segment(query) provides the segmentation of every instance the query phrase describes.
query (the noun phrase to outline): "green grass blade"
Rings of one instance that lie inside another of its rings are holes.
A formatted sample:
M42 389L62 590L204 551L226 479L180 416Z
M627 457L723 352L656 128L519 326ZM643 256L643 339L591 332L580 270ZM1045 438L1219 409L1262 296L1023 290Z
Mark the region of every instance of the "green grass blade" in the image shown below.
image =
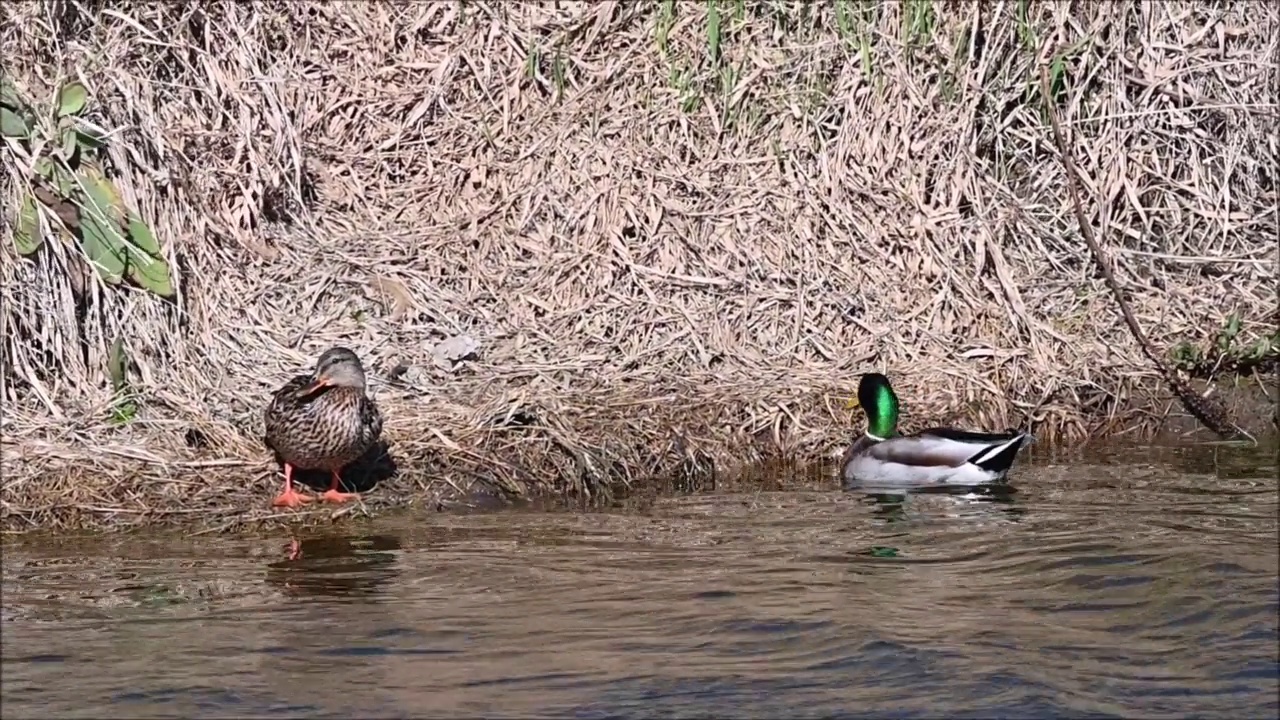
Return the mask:
M118 337L111 344L108 361L108 369L113 389L117 394L121 394L127 390L127 373L128 359L123 347L122 338Z
M708 8L708 37L710 58L713 64L717 63L720 57L721 29L720 14L716 0L710 0Z

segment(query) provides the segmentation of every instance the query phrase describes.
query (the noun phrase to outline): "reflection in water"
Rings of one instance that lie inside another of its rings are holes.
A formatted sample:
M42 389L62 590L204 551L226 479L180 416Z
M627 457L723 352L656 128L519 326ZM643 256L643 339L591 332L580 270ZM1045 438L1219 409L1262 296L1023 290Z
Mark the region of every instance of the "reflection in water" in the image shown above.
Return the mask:
M374 599L383 593L383 588L397 576L396 559L401 546L399 538L391 535L352 536L326 536L291 539L294 552L286 559L268 564L266 578L268 583L284 590L291 595L303 595L353 598L358 597Z
M958 512L967 507L972 511L983 512L983 508L997 508L1011 521L1016 521L1025 509L1015 504L1016 489L1005 484L976 487L952 486L917 488L908 491L880 491L864 488L857 491L872 509L872 515L888 522L900 522L908 520L908 497L941 496L952 499Z
M829 491L706 493L658 500L641 513L509 512L459 516L435 513L299 536L300 558L282 559L283 538L114 539L78 546L5 548L2 705L6 716L251 717L972 717L1274 717L1280 711L1277 615L1280 610L1276 469L1273 452L1214 445L1205 450L1137 451L1018 466L1017 492L890 494Z

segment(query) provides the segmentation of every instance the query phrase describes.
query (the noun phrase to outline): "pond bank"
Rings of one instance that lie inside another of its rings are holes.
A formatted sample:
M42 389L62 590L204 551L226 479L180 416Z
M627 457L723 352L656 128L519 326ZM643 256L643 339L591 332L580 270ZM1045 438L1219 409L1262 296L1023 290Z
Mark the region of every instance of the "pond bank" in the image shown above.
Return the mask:
M219 532L247 526L318 525L413 508L455 511L549 497L554 502L606 504L620 496L713 488L726 482L743 482L744 473L764 463L809 466L803 484L835 482L831 460L862 423L843 407L847 393L811 394L776 403L772 413L757 413L761 403L735 403L688 387L644 400L587 395L580 406L517 404L472 413L470 424L432 416L427 424L416 424L411 405L394 396L382 399L389 418L385 445L343 473L352 490L366 492L360 503L285 511L268 505L282 478L266 448L247 439L233 446L239 453L214 452L183 442L194 428L99 429L94 441L72 446L48 432L5 438L5 479L0 521L5 532L90 530L105 531L167 525L195 533ZM940 424L987 428L1029 426L1037 438L1036 453L1101 441L1135 443L1174 438L1186 442L1213 438L1156 388L1128 392L1125 407L1114 401L1069 412L1062 405L1044 407L1029 420L1016 418L1004 397L948 410L943 397L916 399L904 392L904 431ZM1213 391L1244 430L1264 441L1275 434L1274 405L1259 377L1215 383ZM302 473L300 480L316 488L325 487L326 477ZM62 434L63 438L84 438L84 429Z
M6 107L30 132L0 148L0 195L6 207L27 208L0 244L0 398L3 402L3 527L10 529L173 525L214 528L264 516L279 481L260 439L262 406L269 394L335 344L355 349L370 372L392 458L351 475L384 478L367 508L443 503L477 494L603 498L665 477L687 486L769 458L825 456L847 441L854 424L843 404L865 371L888 373L904 402L904 430L940 423L990 429L1028 425L1047 447L1109 436L1137 442L1177 412L1147 354L1213 375L1276 354L1273 93L1254 77L1276 55L1280 5L1241 5L1168 15L1128 5L864 3L860 13L739 2L730 22L714 4L369 4L219 4L134 4L125 16L74 3L53 14L37 3L11 3L0 36ZM130 219L130 241L63 236L84 188L61 181L72 163L109 181L112 212ZM1065 188L1067 155L1094 196L1080 199L1118 286L1102 280ZM98 147L64 157L70 118ZM1051 106L1067 132L1062 152L1044 118ZM1037 92L1041 70L1053 69L1052 87ZM1127 316L1149 340L1140 348Z

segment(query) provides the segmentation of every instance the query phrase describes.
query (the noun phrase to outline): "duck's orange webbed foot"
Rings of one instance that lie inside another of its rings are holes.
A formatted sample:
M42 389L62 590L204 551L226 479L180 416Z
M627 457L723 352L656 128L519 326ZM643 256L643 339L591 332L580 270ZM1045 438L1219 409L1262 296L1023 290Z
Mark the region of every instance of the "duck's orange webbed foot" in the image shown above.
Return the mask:
M353 493L344 493L339 491L340 483L340 476L336 472L332 474L332 479L330 488L320 496L323 502L334 503L342 503L359 499L360 495Z
M299 493L294 489L290 488L276 497L272 503L272 507L281 507L296 508L313 501L313 498Z
M307 503L312 502L312 498L297 492L294 488L292 482L292 465L285 463L285 484L284 491L273 500L272 507L283 507L296 508Z
M334 503L342 503L359 499L360 495L353 493L344 493L333 489L329 489L320 496L323 502Z

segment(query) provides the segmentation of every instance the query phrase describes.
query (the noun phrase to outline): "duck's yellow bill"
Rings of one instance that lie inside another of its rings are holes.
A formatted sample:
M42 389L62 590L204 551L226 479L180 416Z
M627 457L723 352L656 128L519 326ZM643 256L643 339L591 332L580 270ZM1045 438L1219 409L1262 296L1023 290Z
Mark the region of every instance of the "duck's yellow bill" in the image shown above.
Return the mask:
M853 397L846 399L845 404L846 409L850 410L854 410L860 407L860 403L856 397Z

